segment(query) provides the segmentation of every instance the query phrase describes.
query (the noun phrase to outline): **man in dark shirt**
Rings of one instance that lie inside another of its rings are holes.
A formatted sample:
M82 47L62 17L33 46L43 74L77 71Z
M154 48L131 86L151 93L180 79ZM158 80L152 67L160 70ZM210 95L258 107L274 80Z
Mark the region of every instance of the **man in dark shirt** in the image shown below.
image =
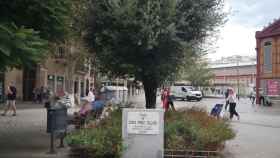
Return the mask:
M12 109L13 111L13 115L11 116L16 116L16 107L15 103L16 97L16 89L13 83L14 82L11 82L7 89L7 106L2 115L3 116L5 116L9 109Z

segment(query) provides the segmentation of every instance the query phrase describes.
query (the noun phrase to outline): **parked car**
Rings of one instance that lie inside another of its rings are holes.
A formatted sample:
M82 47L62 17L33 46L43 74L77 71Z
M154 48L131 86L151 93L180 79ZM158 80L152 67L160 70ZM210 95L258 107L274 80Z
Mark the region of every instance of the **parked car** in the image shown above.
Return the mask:
M171 94L175 99L188 100L188 101L193 100L195 100L200 101L202 98L202 92L194 89L192 86L171 86L170 88Z

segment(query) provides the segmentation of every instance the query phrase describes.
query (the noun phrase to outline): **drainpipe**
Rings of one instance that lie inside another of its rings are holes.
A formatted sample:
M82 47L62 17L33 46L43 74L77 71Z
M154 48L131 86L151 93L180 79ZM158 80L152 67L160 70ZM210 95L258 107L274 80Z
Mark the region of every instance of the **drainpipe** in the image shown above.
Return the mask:
M256 52L257 57L257 61L256 70L257 68L256 75L256 104L260 104L259 96L260 96L259 92L260 86L260 39L257 38L256 45L257 45Z

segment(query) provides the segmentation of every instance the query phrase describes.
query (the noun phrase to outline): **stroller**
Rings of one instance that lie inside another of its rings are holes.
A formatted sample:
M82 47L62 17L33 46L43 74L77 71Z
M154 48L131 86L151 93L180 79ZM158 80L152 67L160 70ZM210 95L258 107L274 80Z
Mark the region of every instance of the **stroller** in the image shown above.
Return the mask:
M220 117L220 114L223 108L223 104L216 104L212 109L210 115L218 118Z

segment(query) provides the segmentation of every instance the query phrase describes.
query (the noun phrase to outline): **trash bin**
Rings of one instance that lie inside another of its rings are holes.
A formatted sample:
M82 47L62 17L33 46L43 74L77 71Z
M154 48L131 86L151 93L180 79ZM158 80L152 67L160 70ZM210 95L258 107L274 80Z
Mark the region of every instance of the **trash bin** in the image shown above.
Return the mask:
M54 144L55 135L59 134L60 136L60 147L64 147L63 140L66 132L67 126L67 110L66 106L50 106L50 102L46 102L45 106L47 109L47 133L50 133L50 151L47 153L51 154L55 154L56 153L55 149Z
M47 133L56 132L65 132L65 131L67 127L67 108L61 107L59 108L48 108L47 111Z

